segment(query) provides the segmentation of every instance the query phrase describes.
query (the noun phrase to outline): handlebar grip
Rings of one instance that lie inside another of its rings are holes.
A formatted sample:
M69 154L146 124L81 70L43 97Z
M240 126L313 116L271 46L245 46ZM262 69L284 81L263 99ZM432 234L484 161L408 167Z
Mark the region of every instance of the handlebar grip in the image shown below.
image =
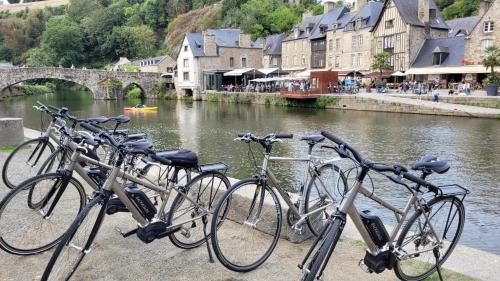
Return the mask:
M389 166L384 164L380 164L372 163L373 164L369 164L369 167L374 170L380 172L394 172L396 171L394 167L393 166Z
M321 131L321 134L325 137L337 144L339 145L346 144L345 142L331 133L327 131Z
M40 106L41 107L46 107L44 104L39 101L36 101L36 105Z
M279 133L275 135L276 138L287 139L293 139L293 134L289 134Z
M60 111L60 109L51 105L48 105L48 109L49 107L50 109L55 111L58 112ZM38 102L37 103L38 105Z
M416 176L409 173L405 173L404 172L403 177L411 181L427 188L431 191L436 193L438 192L438 188L432 184Z
M248 134L245 133L239 133L238 132L237 137L243 137Z
M98 128L90 124L86 123L80 123L80 126L89 131L98 134L96 133L100 133L101 130Z

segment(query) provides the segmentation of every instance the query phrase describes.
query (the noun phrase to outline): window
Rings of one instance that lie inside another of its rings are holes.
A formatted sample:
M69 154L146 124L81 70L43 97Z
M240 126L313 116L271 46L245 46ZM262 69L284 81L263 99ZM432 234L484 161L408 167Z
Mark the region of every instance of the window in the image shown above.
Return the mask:
M340 48L340 38L337 38L336 41L335 45L337 50L341 49Z
M229 63L230 67L234 67L234 58L232 57L229 58Z
M485 21L484 24L484 32L493 32L494 28L494 22L492 21Z
M241 61L241 67L243 68L247 67L247 58L242 58Z
M184 59L183 62L183 67L187 67L185 68L189 67L189 59Z
M394 19L390 19L392 20L386 20L385 23L385 28L393 28L394 26Z
M433 65L440 65L445 61L448 56L448 53L438 52L440 53L434 53L433 56Z
M335 58L335 67L339 67L340 65L340 57L338 54Z
M358 46L361 46L359 47L363 46L363 35L359 35L358 38Z
M352 49L356 49L357 47L357 36L352 36L351 43L351 45Z
M189 72L183 72L183 81L189 81Z
M329 45L329 49L330 51L333 50L333 39L330 39L328 45Z
M353 66L353 67L357 65L355 65L356 61L356 54L351 54L351 66Z
M188 47L186 44L184 47L184 52L187 52L188 51Z
M381 51L383 47L383 40L382 39L378 39L378 41L377 42L379 51Z
M277 57L273 57L272 60L272 64L273 66L277 66L278 65L278 61Z
M388 36L384 37L384 43L383 48L386 49L390 49L394 48L394 36Z
M429 18L432 22L432 20L436 20L437 16L437 10L435 9L429 9Z
M306 65L306 60L304 54L302 57L302 65Z
M484 56L486 54L486 50L487 48L492 46L494 45L493 40L489 39L485 39L487 40L482 40L481 43L481 56Z

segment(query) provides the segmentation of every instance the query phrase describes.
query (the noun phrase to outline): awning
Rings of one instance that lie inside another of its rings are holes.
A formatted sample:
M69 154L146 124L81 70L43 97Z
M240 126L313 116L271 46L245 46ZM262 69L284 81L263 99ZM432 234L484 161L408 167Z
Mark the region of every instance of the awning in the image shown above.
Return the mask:
M253 73L255 70L256 74L260 74L261 73L257 70L253 68L242 68L240 69L235 69L231 71L227 72L222 75L227 76L241 76L248 73Z
M354 76L354 73L356 73L356 76L363 76L369 74L369 71L338 71L338 75L341 76ZM332 71L334 71L333 69Z
M392 71L390 72L384 71L386 72L382 72L382 76L380 72L372 72L366 75L369 78L378 78L382 77L383 78L387 78L391 77L392 73Z
M283 68L284 71L299 71L307 69L304 67L291 67L289 68Z
M484 66L480 65L470 65L468 66L445 67L434 67L416 68L412 68L406 71L407 76L409 74L462 74L485 73L490 73Z
M294 74L293 76L297 78L309 79L311 75L311 70L304 70L306 71L299 72Z
M259 72L265 75L268 75L279 71L279 68L261 68L263 69L258 69Z
M400 71L398 71L394 73L390 76L402 77L408 75Z

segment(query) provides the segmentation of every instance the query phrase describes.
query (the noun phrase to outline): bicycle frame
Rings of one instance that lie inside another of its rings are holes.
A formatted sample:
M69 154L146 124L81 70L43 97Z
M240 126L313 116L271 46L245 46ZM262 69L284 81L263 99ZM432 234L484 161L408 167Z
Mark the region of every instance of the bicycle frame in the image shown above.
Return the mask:
M418 199L418 192L414 189L411 196L402 210L390 204L366 188L362 184L362 180L360 181L358 177L343 200L338 209L339 213L348 214L355 226L357 230L361 235L363 240L366 244L371 254L376 255L380 252L380 248L376 246L369 234L354 204L355 199L358 193L360 193L366 197L378 203L387 209L391 210L395 214L397 222L396 225L390 234L388 243L389 247L392 247L399 231L403 225L406 218L413 206L418 209L421 205ZM442 244L441 240L434 230L434 228L431 223L425 215L428 224L434 236L437 240L437 244ZM366 173L369 171L362 171L361 173Z
M327 205L316 209L308 213L304 214L304 198L305 184L308 183L308 179L316 175L320 181L321 187L329 197L333 200L326 188L315 168L319 166L333 163L340 160L342 158L335 158L324 160L320 157L314 156L309 153L307 157L303 158L281 157L274 157L267 153L266 153L263 160L262 168L260 173L260 177L270 180L274 188L281 196L293 214L299 217L299 220L294 224L299 226L304 222L307 217L323 210L329 206ZM297 208L283 188L279 187L279 182L269 167L269 162L303 162L309 164L304 174L304 186L301 186L299 202L299 208Z

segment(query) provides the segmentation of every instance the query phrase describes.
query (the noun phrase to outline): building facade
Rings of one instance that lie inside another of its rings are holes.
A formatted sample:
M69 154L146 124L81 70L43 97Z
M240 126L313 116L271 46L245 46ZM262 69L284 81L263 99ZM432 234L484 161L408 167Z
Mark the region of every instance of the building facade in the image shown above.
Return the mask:
M250 35L241 33L239 29L209 29L202 33L186 33L177 58L177 70L178 80L175 88L189 95L206 90L218 90L226 78L222 74L235 69L254 68L262 68L262 45L252 41Z
M433 38L447 38L449 29L441 15L434 0L387 0L385 3L378 21L372 29L373 37L373 55L383 52L387 52L391 54L390 63L392 67L391 71L406 71L417 56L426 39Z
M282 42L286 37L285 33L280 33L282 34L271 35L265 38L264 40L262 52L262 64L264 68L275 68L282 69Z
M480 64L482 59L483 58L487 47L495 45L500 46L500 0L481 0L480 18L470 34L470 35L466 37L466 43L464 61L465 64Z

